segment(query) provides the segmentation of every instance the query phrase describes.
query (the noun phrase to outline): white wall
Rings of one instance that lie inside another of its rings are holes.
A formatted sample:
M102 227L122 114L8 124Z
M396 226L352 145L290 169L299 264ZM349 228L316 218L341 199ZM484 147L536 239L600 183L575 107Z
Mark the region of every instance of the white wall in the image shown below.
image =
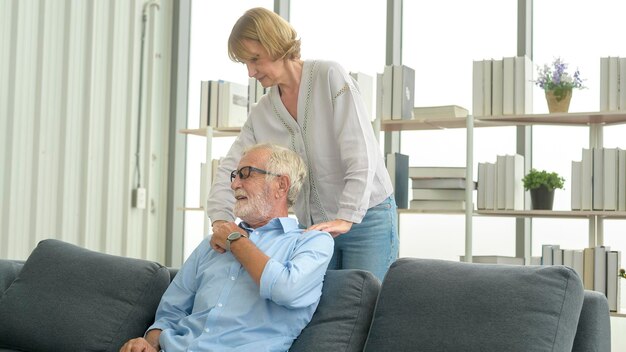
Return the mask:
M106 253L164 261L164 252L168 129L171 14L171 0L159 0L160 9L152 7L147 14L143 76L139 163L141 180L135 168L139 103L140 56L143 1L120 0L73 1L69 0L6 0L0 2L0 171L0 258L25 259L41 239L55 238ZM148 190L148 206L146 210L131 209L131 190L139 183Z

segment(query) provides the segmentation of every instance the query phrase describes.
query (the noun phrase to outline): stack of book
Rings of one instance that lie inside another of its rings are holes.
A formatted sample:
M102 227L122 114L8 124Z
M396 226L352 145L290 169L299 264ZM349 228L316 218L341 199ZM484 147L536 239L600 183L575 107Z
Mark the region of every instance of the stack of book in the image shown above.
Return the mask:
M248 87L237 83L220 80L214 81L201 81L201 99L199 127L202 128L209 126L216 128L231 128L242 127L247 118L249 104L248 99Z
M600 58L600 111L611 111L626 110L626 58L622 58L613 56Z
M524 176L524 156L517 154L513 155L498 155L495 163L486 162L478 164L477 210L524 210L524 190L522 180Z
M468 116L468 110L460 106L454 105L448 105L444 106L415 107L413 110L414 119L419 120L437 119L444 118L464 118Z
M583 148L581 161L571 161L571 210L593 210L626 211L626 151L619 148Z
M541 265L564 265L573 269L579 276L582 280L585 289L597 291L602 293L608 298L610 311L618 311L620 306L619 270L621 262L621 251L613 251L607 246L599 246L582 249L561 249L559 245L551 245L547 244L542 246L542 250Z
M532 90L533 68L532 61L526 56L518 57L505 57L501 59L473 60L473 116L495 116L532 113Z
M264 88L260 82L255 78L249 78L248 87L248 113L252 107L259 101L262 96L268 92L270 88Z
M466 167L410 167L409 172L412 188L412 197L410 203L410 209L427 210L441 210L445 211L456 210L464 210L466 205L465 199L466 179ZM475 189L475 182L471 182L473 183Z
M415 70L405 65L386 65L381 78L382 84L382 90L378 90L378 94L382 94L378 101L382 101L382 111L380 112L383 120L409 120L413 118L415 80Z

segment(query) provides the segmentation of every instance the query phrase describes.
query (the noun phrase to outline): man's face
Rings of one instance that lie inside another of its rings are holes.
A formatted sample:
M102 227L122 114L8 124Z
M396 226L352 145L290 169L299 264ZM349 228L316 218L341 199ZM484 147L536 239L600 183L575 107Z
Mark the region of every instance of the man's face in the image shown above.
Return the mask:
M272 209L273 207L272 203L274 191L274 184L273 180L266 181L266 175L252 170L247 178L243 179L238 175L232 180L231 187L235 193L236 202L234 209L235 215L249 224L253 225L266 222L273 217ZM240 161L238 166L238 170L244 167L249 166L260 169L264 169L268 155L266 150L253 150L246 154Z

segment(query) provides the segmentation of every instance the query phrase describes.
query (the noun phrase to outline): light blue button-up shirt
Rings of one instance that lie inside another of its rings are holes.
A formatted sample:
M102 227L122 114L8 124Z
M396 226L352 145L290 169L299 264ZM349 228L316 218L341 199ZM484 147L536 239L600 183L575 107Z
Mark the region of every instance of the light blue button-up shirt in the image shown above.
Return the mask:
M299 228L295 218L275 218L261 228L252 229L242 225L249 232L251 241L270 258L261 276L260 286L256 284L230 251L223 254L213 251L209 244L210 238L204 239L184 264L163 296L157 310L155 322L149 329L161 329L160 342L161 348L167 352L184 351L287 351L305 326L309 323L320 299L324 275L333 252L334 240L327 232L305 231Z

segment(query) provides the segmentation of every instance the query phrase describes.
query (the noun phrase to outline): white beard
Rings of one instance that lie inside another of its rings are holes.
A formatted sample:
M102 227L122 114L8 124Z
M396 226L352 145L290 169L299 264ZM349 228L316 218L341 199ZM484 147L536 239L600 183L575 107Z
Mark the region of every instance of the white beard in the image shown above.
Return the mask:
M234 207L235 216L250 224L262 222L266 221L270 219L271 207L263 200L270 196L270 191L269 187L265 187L261 193L254 196L250 196L244 191L240 191L236 192L236 195L243 195L247 197L245 201L237 200Z

